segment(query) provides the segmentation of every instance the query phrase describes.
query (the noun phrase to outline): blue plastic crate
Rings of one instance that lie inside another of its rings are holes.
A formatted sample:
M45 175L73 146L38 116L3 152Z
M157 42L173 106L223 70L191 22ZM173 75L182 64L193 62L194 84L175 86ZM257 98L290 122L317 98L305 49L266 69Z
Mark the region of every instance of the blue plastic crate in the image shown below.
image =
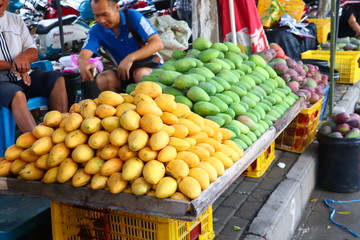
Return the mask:
M15 240L27 233L34 228L38 226L47 220L49 221L51 220L50 209L50 201L42 199L13 195L0 195L0 240Z
M324 97L321 108L320 121L321 122L323 118L324 117L328 102L328 98L330 87L330 85L327 85L324 89Z

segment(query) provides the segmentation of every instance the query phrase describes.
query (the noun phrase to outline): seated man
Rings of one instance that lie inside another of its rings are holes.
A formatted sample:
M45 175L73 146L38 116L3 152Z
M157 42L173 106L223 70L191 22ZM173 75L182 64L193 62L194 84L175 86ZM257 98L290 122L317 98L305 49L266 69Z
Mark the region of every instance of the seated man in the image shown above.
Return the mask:
M49 97L49 108L58 110L66 113L68 105L67 95L65 81L60 72L50 71L30 71L30 63L37 59L38 55L36 45L25 24L20 17L12 13L6 11L10 0L2 0L0 6L0 97L0 105L10 109L21 132L30 132L37 125L31 113L27 107L27 98L36 97Z
M88 63L89 58L94 54L98 54L98 48L101 46L109 52L115 60L117 64L117 69L105 71L97 76L96 82L100 91L109 90L119 92L125 89L127 84L134 82L139 82L142 76L148 75L152 72L152 68L142 66L138 67L134 66L135 61L142 60L151 56L155 53L163 48L163 44L157 32L147 19L139 12L131 9L127 10L121 10L116 0L92 0L91 5L95 19L97 23L93 25L89 32L88 38L81 51L78 60L78 64L80 69L80 73L83 81L93 81L93 74L91 73L92 65Z

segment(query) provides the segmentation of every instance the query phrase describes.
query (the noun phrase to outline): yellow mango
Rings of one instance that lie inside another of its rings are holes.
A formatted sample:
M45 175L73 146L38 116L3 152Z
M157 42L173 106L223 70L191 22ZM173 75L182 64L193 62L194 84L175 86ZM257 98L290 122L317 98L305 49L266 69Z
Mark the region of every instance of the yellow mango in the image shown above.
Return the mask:
M74 161L78 163L86 162L90 160L94 155L94 149L93 149L87 144L80 144L72 151L71 156Z
M72 186L77 187L81 187L86 185L90 182L91 178L91 175L86 173L83 168L79 169L78 169L72 178Z
M234 141L230 140L226 140L222 143L226 145L227 145L237 152L239 156L239 158L242 158L244 155L244 153L240 148Z
M186 126L187 127L189 131L189 135L197 134L197 133L201 132L201 128L198 125L191 121L185 118L179 118L179 120L178 124L182 124Z
M171 126L164 124L163 125L163 126L161 130L166 132L168 135L168 136L172 136L174 134L175 130L175 128Z
M43 120L43 124L46 126L51 127L57 127L61 121L63 117L62 113L61 112L56 110L54 110L47 112L44 116Z
M20 159L17 159L13 161L10 168L10 172L15 175L17 176L19 173L19 171L29 162L24 161Z
M216 140L212 138L206 138L204 141L204 142L209 144L214 147L215 150L218 151L221 149L221 142Z
M64 183L72 178L76 172L78 168L78 164L73 160L70 158L66 158L64 161L63 160L59 166L58 171L56 176L56 180L60 183Z
M135 157L126 161L123 166L122 171L122 176L124 180L129 181L135 180L137 178L141 175L144 165L143 161L136 157Z
M195 179L192 177L187 176L180 181L178 185L179 191L189 198L192 199L194 199L200 196L201 192L201 186L199 182Z
M101 119L95 116L93 116L91 117L85 118L81 124L81 127L80 127L83 132L87 134L91 134L101 130L102 126L101 121Z
M0 177L6 177L11 175L11 168L13 161L5 160L1 160L0 163Z
M66 137L68 133L69 132L66 132L64 128L60 127L61 128L57 128L53 133L51 137L52 138L52 142L55 144L56 144L60 143L65 142Z
M171 161L166 165L166 173L174 178L179 179L181 179L185 177L189 174L189 167L185 161L179 159L175 159Z
M177 188L177 182L174 178L170 177L163 177L158 183L155 192L155 196L158 198L167 198L171 196L176 192Z
M156 151L160 150L168 145L170 139L167 133L166 132L161 130L162 131L158 131L158 132L151 135L149 141L149 146L150 146L152 150Z
M95 113L95 115L101 119L102 119L113 116L116 114L116 108L112 106L105 104L101 104L97 106Z
M180 159L186 162L190 168L196 167L199 164L200 160L198 156L194 153L189 151L179 151L177 154L177 159Z
M208 137L213 137L213 136L215 133L213 129L214 128L212 128L209 126L205 125L203 129L201 130L206 133Z
M138 156L138 152L136 151L134 151L130 150L129 146L128 145L124 145L119 149L118 156L119 156L121 160L126 161L130 159Z
M109 132L111 132L115 129L121 127L120 120L120 118L116 116L112 116L104 118L101 120L101 124L104 129Z
M38 168L46 170L50 168L49 167L47 164L48 159L49 155L49 153L48 153L46 154L45 154L39 157L35 162L35 166Z
M32 132L28 132L20 135L16 140L15 145L18 147L23 148L27 148L31 147L31 146L37 139L33 134Z
M45 174L41 180L41 182L49 184L54 183L57 181L56 179L58 172L59 167L54 167L49 169L48 169Z
M162 111L173 112L177 107L175 100L175 96L170 94L161 94L161 95L155 98L155 101L158 106L159 106Z
M31 151L36 155L42 155L47 153L50 152L50 151L53 146L53 145L51 137L43 137L34 142L32 146L31 147Z
M15 145L12 145L6 149L4 155L5 159L13 161L14 160L20 158L21 152L25 149L20 147L19 147L14 144Z
M100 190L105 188L107 183L108 177L106 176L104 176L98 173L93 176L92 177L90 183L90 187L91 189Z
M196 145L194 146L193 146L187 151L189 151L195 154L199 157L200 161L202 161L208 159L210 157L210 153L206 148Z
M35 162L39 157L39 155L37 155L30 149L32 148L29 148L25 149L25 150L21 152L20 157L23 160L27 162Z
M134 97L134 99L133 104L137 105L138 103L143 102L150 102L156 104L156 102L149 96L145 94L141 93L137 94Z
M223 139L222 135L223 134L218 131L217 131L211 136L209 136L216 140L220 142L222 142L222 137Z
M111 91L102 91L99 95L97 101L101 104L106 104L114 107L118 106L118 105L123 103L124 101L123 97L119 94L115 92Z
M140 125L143 130L149 133L155 133L161 130L163 126L163 122L159 115L158 116L151 114L147 114L143 116L142 116L140 120Z
M88 99L81 101L78 106L79 110L80 111L75 111L77 112L81 114L81 115L84 119L95 116L95 112L97 107L97 103L94 100Z
M79 129L73 131L69 133L68 133L65 139L65 145L69 148L74 148L82 144L86 143L88 139L88 135L84 133Z
M218 178L218 174L216 170L210 163L205 161L201 161L198 166L198 168L202 168L204 170L208 173L210 182L214 182Z
M88 144L91 148L95 149L99 149L104 147L110 143L110 138L109 140L110 134L110 133L106 131L101 130L101 131L96 132L94 133L89 137Z
M132 131L138 129L140 126L140 122L141 116L134 110L126 110L120 117L120 122L122 127L127 130Z
M203 129L205 125L204 120L205 119L201 116L193 112L192 112L185 118L193 122L198 125L201 129Z
M117 146L111 145L113 144L110 144L106 145L104 148L103 147L99 156L103 159L106 160L117 157L118 155L119 147Z
M204 125L209 126L212 128L213 128L214 131L217 131L220 127L218 124L211 120L206 118L204 118Z
M142 161L147 162L153 160L155 160L157 158L158 152L154 150L153 150L149 147L145 147L143 148L138 152L138 156Z
M139 177L133 181L131 185L131 189L132 193L139 196L144 195L151 189L151 184L147 182L144 178L145 177Z
M68 132L74 131L75 130L79 128L80 128L81 124L82 124L83 118L79 113L71 113L66 119L64 126L64 129Z
M118 193L122 192L126 187L128 183L128 182L122 179L122 173L118 172L116 172L109 176L107 180L107 187L111 193L117 194Z
M225 170L225 168L222 162L222 161L215 157L211 157L208 159L204 161L207 162L216 169L218 176L222 176Z
M172 137L182 138L182 139L189 135L189 130L186 125L180 124L174 124L171 126L175 128L175 131L173 135L172 133Z
M210 156L214 154L215 152L215 148L211 145L207 143L203 142L201 143L197 143L196 147L197 146L199 146L204 148L208 150L210 154Z
M47 159L47 166L51 168L52 167L54 167L58 165L69 156L70 152L70 149L64 144L66 143L58 143L51 149L49 155Z
M147 95L154 99L162 94L162 89L157 83L148 81L144 81L137 84L134 91L135 91L136 94L142 93Z
M19 177L21 177L21 179L28 180L41 180L45 174L45 171L36 167L34 162L33 162L26 164L19 172Z
M121 147L122 146L127 143L127 140L129 135L129 131L121 127L115 129L110 133L109 140L112 145Z
M230 168L233 164L233 162L225 153L218 151L216 152L211 156L214 157L220 160L223 164L225 168L225 169Z
M164 124L172 125L178 123L179 120L178 117L173 114L169 112L163 112L163 115L162 113L161 118Z
M183 139L188 142L190 146L191 147L195 146L197 143L196 139L190 137L187 137Z
M148 133L142 129L138 129L131 132L130 133L128 139L128 143L130 150L134 151L138 151L146 146L148 142L149 138Z
M101 175L105 176L109 176L116 172L120 172L123 166L124 162L119 158L113 158L104 162L104 163L101 168L100 173Z
M239 160L240 156L233 148L228 145L224 144L221 144L221 147L220 152L224 153L227 157L229 157L233 162L237 162L235 161Z
M154 103L146 101L143 101L136 104L136 112L141 115L143 116L147 114L152 114L157 116L161 116L163 113L161 109Z
M144 165L143 169L142 174L146 181L151 184L156 184L164 177L165 173L165 167L163 163L158 161L159 160L151 160Z
M100 172L102 167L105 162L102 158L95 156L85 163L84 170L85 173L89 174L94 175Z
M184 194L180 192L176 192L170 196L170 199L174 199L184 201L186 201L190 202L191 200L186 196Z
M230 139L232 137L232 133L231 130L224 128L218 128L220 129L216 130L222 134L222 141L224 141Z
M48 137L52 135L54 131L55 130L51 127L50 127L43 125L37 125L33 130L32 132L35 137L39 139L44 137Z
M195 134L189 135L187 136L193 138L197 141L195 142L199 143L204 142L206 138L207 140L208 136L205 132L200 132Z
M149 190L146 194L146 196L150 196L155 197L155 190L151 190L153 189Z
M180 103L176 103L177 107L176 108L172 113L179 118L185 118L191 114L191 110L187 105Z
M174 137L171 137L170 136L169 141L168 145L173 146L175 147L177 151L184 151L189 149L190 147L190 145L186 140Z
M158 152L157 159L158 160L161 162L170 162L170 161L175 159L177 155L177 151L175 147L171 146L166 146L163 148Z
M200 183L201 189L202 190L207 189L210 184L210 178L208 173L204 169L197 167L193 167L195 168L190 168L189 174L188 176L192 177L198 181Z
M118 93L123 97L124 101L122 104L127 103L132 103L134 99L134 97L126 93Z
M120 104L120 105L116 107L116 113L115 115L119 117L127 110L134 110L136 109L136 105L132 103L124 103Z

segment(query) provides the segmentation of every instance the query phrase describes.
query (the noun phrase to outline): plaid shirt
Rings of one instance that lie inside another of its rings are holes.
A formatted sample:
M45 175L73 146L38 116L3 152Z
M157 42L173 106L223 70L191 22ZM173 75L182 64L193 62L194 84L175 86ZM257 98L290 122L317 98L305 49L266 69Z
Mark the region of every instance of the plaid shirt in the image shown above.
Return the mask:
M191 0L177 0L176 4L176 8L181 11L191 11Z

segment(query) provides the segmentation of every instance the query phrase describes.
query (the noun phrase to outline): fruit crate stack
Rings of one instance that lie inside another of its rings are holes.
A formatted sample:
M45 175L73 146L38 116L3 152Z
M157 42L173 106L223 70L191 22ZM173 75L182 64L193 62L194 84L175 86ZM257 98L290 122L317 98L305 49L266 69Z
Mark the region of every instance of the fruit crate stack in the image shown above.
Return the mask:
M279 149L291 152L299 153L303 153L311 142L314 140L319 122L321 111L322 104L324 97L321 98L321 99L311 106L307 108L303 108L297 116L275 140L275 147Z
M156 217L140 214L107 209L97 207L87 206L55 201L51 201L51 211L52 219L53 239L57 240L72 239L70 240L91 239L120 239L143 240L190 240L197 239L202 240L213 239L215 236L213 229L213 224L212 205L194 221L190 222L166 218Z
M340 75L338 83L351 84L355 84L360 78L360 69L358 64L358 60L360 57L360 51L336 51L335 58L335 69L339 70ZM309 50L301 54L301 59L314 59L330 61L330 51L322 50Z
M328 35L330 31L330 26L331 24L330 19L320 19L308 18L307 21L310 22L314 23L316 25L317 33L317 39L318 43L323 43L327 41Z

